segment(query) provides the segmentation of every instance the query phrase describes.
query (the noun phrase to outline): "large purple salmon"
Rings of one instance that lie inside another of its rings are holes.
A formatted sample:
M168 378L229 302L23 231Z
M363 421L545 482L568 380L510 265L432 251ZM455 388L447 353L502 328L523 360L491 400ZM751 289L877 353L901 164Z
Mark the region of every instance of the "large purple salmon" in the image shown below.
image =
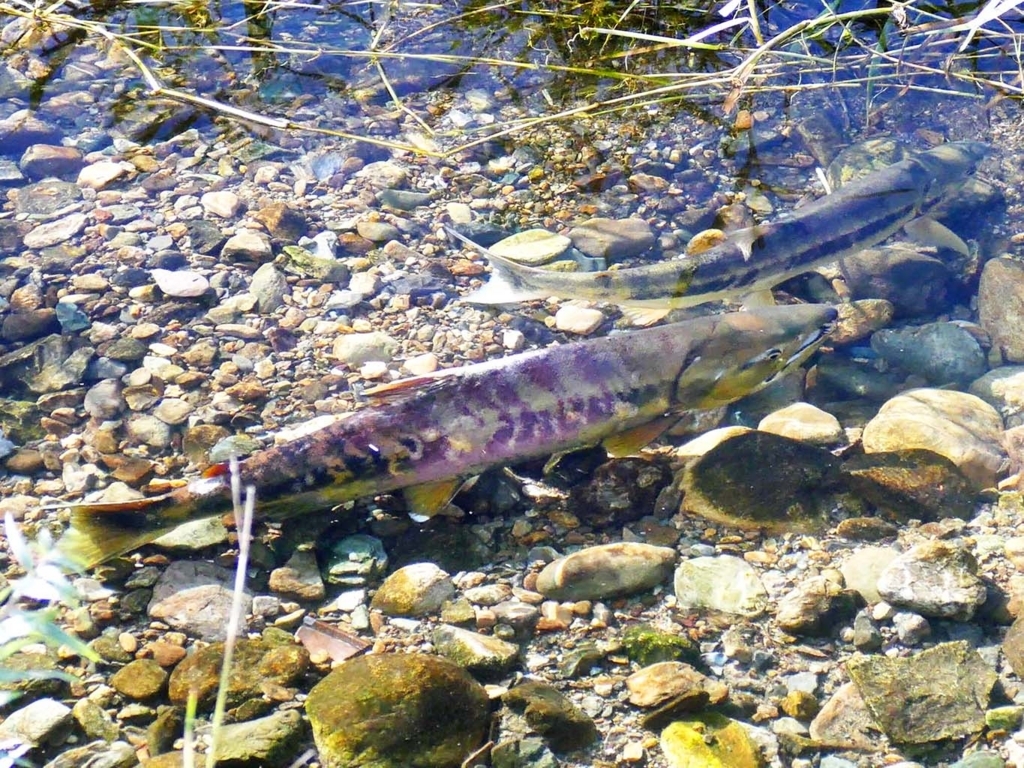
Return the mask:
M643 330L556 346L384 385L368 391L372 405L291 441L256 452L240 462L241 483L255 487L259 516L279 520L376 494L404 489L410 513L427 517L444 508L465 479L490 467L603 443L614 456L635 452L673 423L684 410L715 408L757 390L788 370L803 363L833 328L837 311L825 305L797 305L710 316ZM230 481L225 472L216 472L160 496L135 501L82 504L72 510L71 526L58 546L68 556L86 568L139 547L184 522L223 514L231 505Z

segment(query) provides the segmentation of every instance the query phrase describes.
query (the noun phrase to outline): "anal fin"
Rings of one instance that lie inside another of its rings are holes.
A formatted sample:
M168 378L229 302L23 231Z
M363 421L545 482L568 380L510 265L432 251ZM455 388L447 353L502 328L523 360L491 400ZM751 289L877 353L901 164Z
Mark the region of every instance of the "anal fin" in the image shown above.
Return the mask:
M621 308L623 317L634 327L646 327L654 324L665 318L671 312L671 308L659 307L648 307L625 306Z
M444 510L455 495L461 488L464 482L462 478L453 478L412 486L404 489L403 494L407 504L409 516L416 522L424 522Z
M904 231L911 239L920 244L949 249L965 257L971 257L971 250L964 240L943 224L927 216L922 216L911 221L904 225Z
M609 437L602 441L603 446L610 456L617 458L636 454L639 450L657 438L670 427L677 422L680 417L676 414L670 414Z

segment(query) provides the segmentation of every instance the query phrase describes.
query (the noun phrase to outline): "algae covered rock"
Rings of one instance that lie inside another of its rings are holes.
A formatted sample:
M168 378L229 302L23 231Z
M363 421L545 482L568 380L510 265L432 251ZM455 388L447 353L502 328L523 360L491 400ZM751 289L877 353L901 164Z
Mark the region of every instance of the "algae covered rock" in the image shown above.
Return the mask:
M455 588L447 572L432 563L424 562L404 566L388 576L374 596L371 604L372 608L390 616L421 616L439 610L445 602L454 597Z
M305 673L309 663L309 652L295 643L279 643L261 639L241 639L236 644L228 683L227 700L228 706L236 706L249 699L261 697L264 685L268 683L286 687L293 684ZM211 708L216 698L224 652L224 642L212 644L192 653L176 666L169 679L169 696L172 703L185 704L191 692L197 693L199 710Z
M326 768L456 768L482 741L491 715L486 691L462 669L449 661L423 654L388 654L355 658L338 667L312 689L305 705L322 765Z
M284 710L259 719L224 725L215 746L216 764L229 766L258 765L268 768L290 765L295 758L304 730L301 714L296 710Z
M707 713L675 722L663 730L661 736L661 747L669 766L673 768L759 768L765 764L761 754L741 724L717 713Z
M913 518L930 521L952 516L967 519L974 513L974 492L970 482L951 460L928 449L907 449L854 455L843 461L842 472L851 491L897 520Z
M879 728L896 743L918 744L947 739L954 739L980 732L985 726L985 711L998 675L965 640L941 644L908 658L891 658L873 655L850 659L847 670Z
M630 627L622 635L623 649L629 659L645 667L659 662L686 661L696 662L699 657L699 648L687 637L662 631L648 624L643 624Z
M823 527L828 512L834 508L839 479L839 461L829 451L778 435L756 430L732 437L713 448L684 469L678 482L683 494L683 511L723 524L773 531L811 531Z

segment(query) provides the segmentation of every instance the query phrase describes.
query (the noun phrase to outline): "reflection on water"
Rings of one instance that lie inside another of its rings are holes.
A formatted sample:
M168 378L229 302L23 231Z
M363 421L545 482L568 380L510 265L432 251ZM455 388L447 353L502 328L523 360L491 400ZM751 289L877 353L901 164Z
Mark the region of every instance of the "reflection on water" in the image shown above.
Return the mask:
M705 3L640 5L580 3L487 3L476 0L457 6L367 2L279 3L97 3L84 7L62 6L41 25L15 15L21 7L0 5L7 69L0 86L7 113L23 106L46 108L48 98L78 89L84 79L106 128L113 123L138 142L160 141L189 127L210 128L211 113L156 97L124 51L112 50L105 35L115 35L147 65L162 84L257 113L337 127L368 109L386 108L391 100L414 100L408 105L426 125L448 109L443 93L476 89L503 96L529 115L551 114L590 101L626 99L649 88L678 86L677 93L660 95L686 101L692 111L705 104L735 103L730 81L742 80L746 90L808 88L836 82L865 90L871 105L879 106L908 87L977 91L972 79L984 78L1020 92L1012 55L1024 28L1019 10L1009 11L971 40L963 55L952 57L965 34L940 30L974 13L980 4L925 4L890 13L858 0L830 5L846 22L814 22L824 14L817 2L760 3L757 30L743 20L746 3L731 26ZM669 44L717 25L724 27L689 47ZM750 58L760 41L774 39L771 56ZM778 40L781 31L805 23L803 35Z

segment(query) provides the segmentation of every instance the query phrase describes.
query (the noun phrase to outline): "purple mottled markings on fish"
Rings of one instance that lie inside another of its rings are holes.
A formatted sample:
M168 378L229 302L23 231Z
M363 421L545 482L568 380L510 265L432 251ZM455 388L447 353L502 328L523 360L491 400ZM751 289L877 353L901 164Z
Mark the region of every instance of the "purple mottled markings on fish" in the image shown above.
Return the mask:
M511 442L514 438L516 429L513 420L506 416L501 419L501 426L497 428L494 432L490 442L496 444L506 444Z
M602 396L592 396L587 400L586 411L586 418L595 420L610 417L614 412L614 406L616 399L610 392Z

